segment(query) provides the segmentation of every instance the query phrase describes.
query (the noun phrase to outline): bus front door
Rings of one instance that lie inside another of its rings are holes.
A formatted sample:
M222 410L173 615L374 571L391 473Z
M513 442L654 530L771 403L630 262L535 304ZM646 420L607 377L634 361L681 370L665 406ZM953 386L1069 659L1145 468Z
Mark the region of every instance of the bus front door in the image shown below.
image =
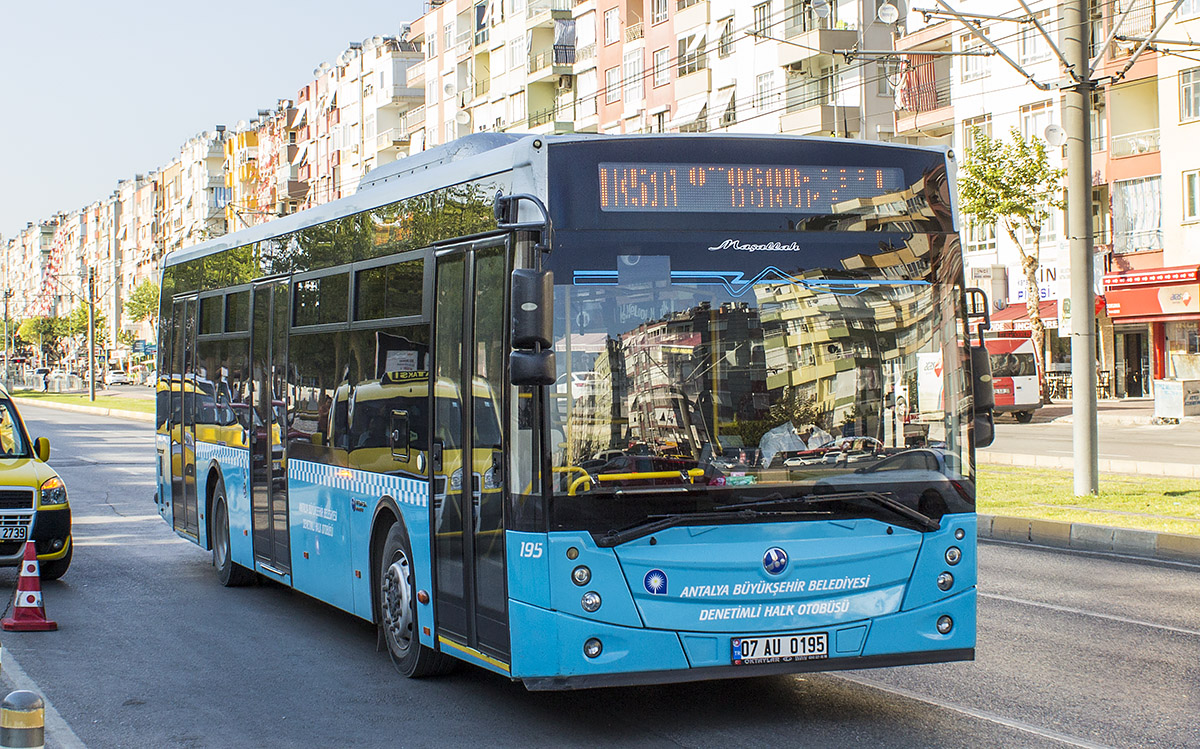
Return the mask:
M177 531L198 539L198 513L196 487L195 444L196 384L195 366L198 299L194 297L176 299L173 308L174 328L177 337L172 352L170 387L170 451L173 527Z
M507 242L492 242L456 248L440 253L437 263L434 351L434 450L433 459L437 621L439 642L452 648L467 648L498 662L509 662L504 524L505 497L503 421L505 348L505 300L508 283Z
M286 436L282 405L286 396L287 349L289 314L289 283L285 280L257 284L253 289L251 351L252 380L251 473L251 519L255 560L267 570L280 575L287 575L291 569L287 503Z

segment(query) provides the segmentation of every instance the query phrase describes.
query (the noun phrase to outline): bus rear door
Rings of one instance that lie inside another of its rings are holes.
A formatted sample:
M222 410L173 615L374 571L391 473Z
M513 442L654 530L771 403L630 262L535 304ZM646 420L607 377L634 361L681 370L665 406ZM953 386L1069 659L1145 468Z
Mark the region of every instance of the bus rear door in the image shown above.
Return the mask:
M176 338L172 353L170 385L170 422L168 426L170 437L170 459L173 526L176 531L198 539L199 528L196 486L195 445L195 415L196 403L195 372L198 299L194 296L176 299L173 308L173 320Z
M289 282L285 279L257 284L253 290L251 353L252 389L252 409L257 417L250 430L251 450L251 520L255 560L268 571L283 576L291 571L287 498L286 448L274 403L286 398L287 347L289 324Z
M444 649L463 651L493 664L509 662L504 524L502 408L505 357L505 300L508 283L507 242L490 241L440 251L437 260L434 354L435 361L431 389L434 393L434 487L445 485L444 495L434 497L436 590L438 638Z

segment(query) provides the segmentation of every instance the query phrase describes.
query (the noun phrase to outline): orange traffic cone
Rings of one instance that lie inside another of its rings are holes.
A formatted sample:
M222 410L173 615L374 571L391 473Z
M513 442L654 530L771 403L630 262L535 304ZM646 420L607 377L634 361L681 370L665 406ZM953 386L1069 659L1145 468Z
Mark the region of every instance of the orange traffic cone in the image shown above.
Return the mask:
M0 625L6 631L51 631L57 629L57 623L46 619L40 584L40 576L34 541L27 541L15 598L13 615L0 621Z

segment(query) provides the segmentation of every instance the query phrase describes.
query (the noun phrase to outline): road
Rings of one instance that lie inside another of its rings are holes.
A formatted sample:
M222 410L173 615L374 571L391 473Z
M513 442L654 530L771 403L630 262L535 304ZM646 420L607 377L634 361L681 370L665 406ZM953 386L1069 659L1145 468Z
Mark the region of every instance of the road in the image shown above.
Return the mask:
M1200 455L1200 423L1185 423L1177 425L1122 424L1099 424L1099 457L1103 459L1116 459L1179 463L1195 463ZM1022 424L1015 423L1010 416L997 417L995 442L986 450L993 452L1028 455L1073 456L1072 424L1051 422Z
M231 590L218 586L207 553L176 537L153 511L152 437L146 425L28 407L23 410L34 434L51 437L53 462L69 485L78 546L73 567L63 580L43 585L48 613L62 628L56 633L3 633L5 682L34 687L48 698L49 746L140 747L503 746L681 745L694 746L1184 747L1200 745L1200 622L1200 568L996 544L982 546L978 661L837 674L567 693L532 693L497 676L467 666L448 678L405 681L377 649L374 628L339 611L273 584ZM15 586L16 570L0 570L0 586Z

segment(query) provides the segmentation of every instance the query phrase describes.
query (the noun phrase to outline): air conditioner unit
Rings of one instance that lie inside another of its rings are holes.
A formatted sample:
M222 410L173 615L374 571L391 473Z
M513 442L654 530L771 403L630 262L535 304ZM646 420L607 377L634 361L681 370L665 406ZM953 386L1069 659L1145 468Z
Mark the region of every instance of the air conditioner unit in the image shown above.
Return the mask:
M565 75L559 75L556 88L561 91L568 91L573 89L573 80L574 76L569 74Z
M494 123L494 127L497 131L501 130L505 127L505 123L503 117L497 117Z

